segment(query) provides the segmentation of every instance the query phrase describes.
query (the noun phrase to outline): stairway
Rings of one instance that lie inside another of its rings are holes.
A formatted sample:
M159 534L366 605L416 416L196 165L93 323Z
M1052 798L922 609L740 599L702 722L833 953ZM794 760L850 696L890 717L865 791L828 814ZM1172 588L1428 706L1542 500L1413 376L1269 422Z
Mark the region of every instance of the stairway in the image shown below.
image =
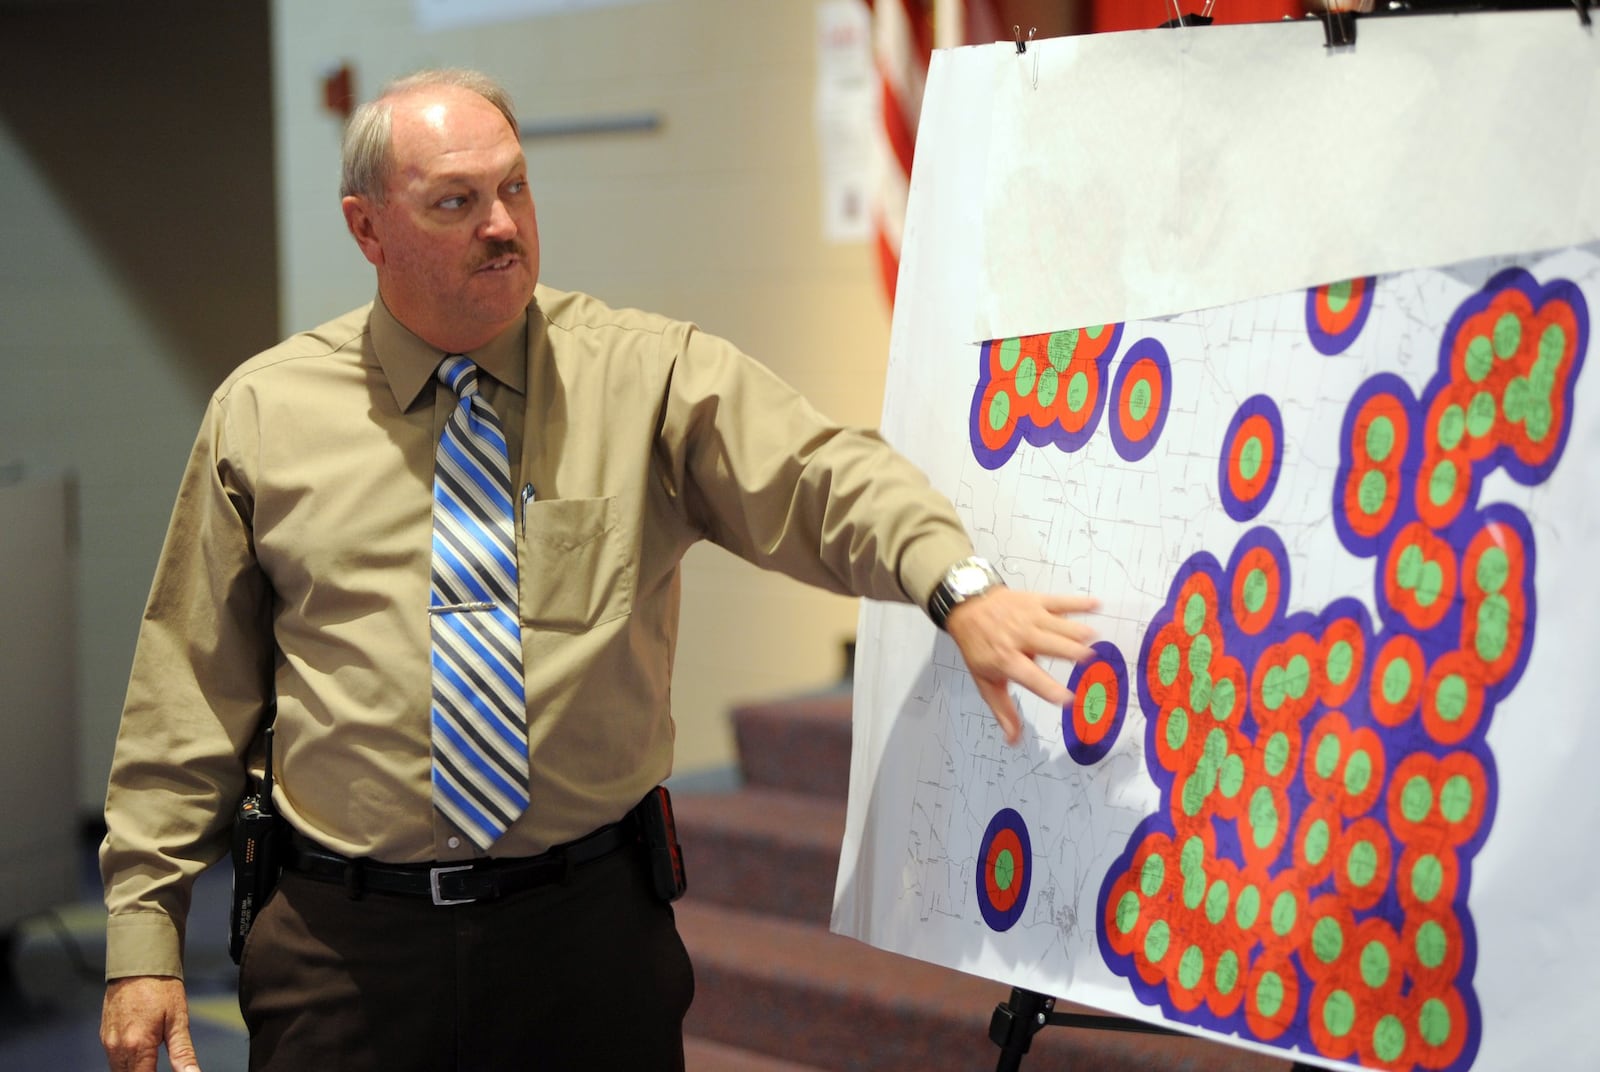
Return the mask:
M845 820L851 738L849 685L824 692L740 707L732 713L743 785L736 793L677 795L674 800L690 891L677 907L678 926L695 965L696 995L686 1023L687 1072L974 1072L996 1068L1001 1050L987 1038L991 1012L1010 995L1007 986L879 950L829 932L828 924ZM1036 1035L1021 1067L1024 1072L1279 1072L1289 1067L1281 1061L1196 1039L1051 1027ZM1061 1003L1062 1012L1090 1011Z

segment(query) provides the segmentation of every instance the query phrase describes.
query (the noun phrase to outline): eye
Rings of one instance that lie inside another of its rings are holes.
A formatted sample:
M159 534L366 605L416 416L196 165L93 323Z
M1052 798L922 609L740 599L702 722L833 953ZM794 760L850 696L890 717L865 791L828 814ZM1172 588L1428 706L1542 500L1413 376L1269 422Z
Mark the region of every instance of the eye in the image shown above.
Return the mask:
M465 206L467 202L467 198L463 195L454 195L440 200L436 203L438 207L448 210L453 210L461 208Z
M507 194L513 196L518 196L525 192L528 187L527 179L516 179L507 184Z

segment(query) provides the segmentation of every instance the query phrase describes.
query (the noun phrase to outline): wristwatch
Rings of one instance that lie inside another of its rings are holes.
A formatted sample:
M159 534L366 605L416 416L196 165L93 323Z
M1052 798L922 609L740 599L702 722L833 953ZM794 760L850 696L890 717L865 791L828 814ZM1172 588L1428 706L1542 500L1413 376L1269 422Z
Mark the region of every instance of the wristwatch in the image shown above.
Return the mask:
M957 562L949 568L930 597L928 611L935 625L942 630L951 611L960 603L983 594L997 587L1005 587L1005 582L990 562L981 557L971 556Z

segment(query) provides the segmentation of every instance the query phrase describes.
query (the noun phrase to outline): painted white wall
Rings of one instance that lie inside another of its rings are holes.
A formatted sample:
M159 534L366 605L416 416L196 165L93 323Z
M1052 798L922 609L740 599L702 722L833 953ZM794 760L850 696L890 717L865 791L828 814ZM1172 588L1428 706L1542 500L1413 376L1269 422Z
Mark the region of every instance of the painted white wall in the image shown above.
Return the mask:
M357 97L365 100L391 78L428 65L480 67L507 85L525 122L652 112L662 119L657 132L530 139L526 144L541 228L544 282L693 321L740 344L841 421L876 426L881 409L889 320L870 246L824 242L815 125L816 5L809 0L653 0L464 30L418 32L410 0L273 0L273 33L281 330L300 330L372 298L373 276L344 231L337 198L339 119L322 107L322 78L344 62L354 67ZM733 761L727 711L737 702L815 689L836 681L842 668L841 644L855 633L856 604L754 569L716 548L701 547L686 560L682 628L674 687L679 774L717 768Z
M159 5L37 5L0 12L0 337L0 467L15 463L26 474L74 473L69 509L77 544L67 616L77 657L72 689L39 706L10 688L0 688L5 713L76 736L71 796L85 816L99 812L137 630L181 470L208 394L231 366L270 342L276 303L268 102L265 0L243 0L224 9L208 0L173 0ZM54 608L7 605L6 646L52 635ZM26 565L0 554L8 579L26 585ZM15 533L0 533L0 548L10 547Z

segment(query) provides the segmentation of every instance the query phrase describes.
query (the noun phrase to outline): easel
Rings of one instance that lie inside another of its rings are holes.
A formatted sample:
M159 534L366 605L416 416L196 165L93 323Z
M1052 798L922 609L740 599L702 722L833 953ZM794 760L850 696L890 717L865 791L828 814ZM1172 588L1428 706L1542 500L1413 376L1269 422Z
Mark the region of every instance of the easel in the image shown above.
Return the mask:
M1008 1001L996 1006L990 1021L989 1038L1002 1049L995 1072L1019 1072L1023 1056L1029 1051L1033 1037L1046 1026L1056 1026L1140 1034L1194 1037L1166 1027L1108 1015L1063 1013L1054 1010L1055 999L1023 988L1013 988ZM1297 1063L1292 1066L1291 1072L1318 1072L1313 1067Z

